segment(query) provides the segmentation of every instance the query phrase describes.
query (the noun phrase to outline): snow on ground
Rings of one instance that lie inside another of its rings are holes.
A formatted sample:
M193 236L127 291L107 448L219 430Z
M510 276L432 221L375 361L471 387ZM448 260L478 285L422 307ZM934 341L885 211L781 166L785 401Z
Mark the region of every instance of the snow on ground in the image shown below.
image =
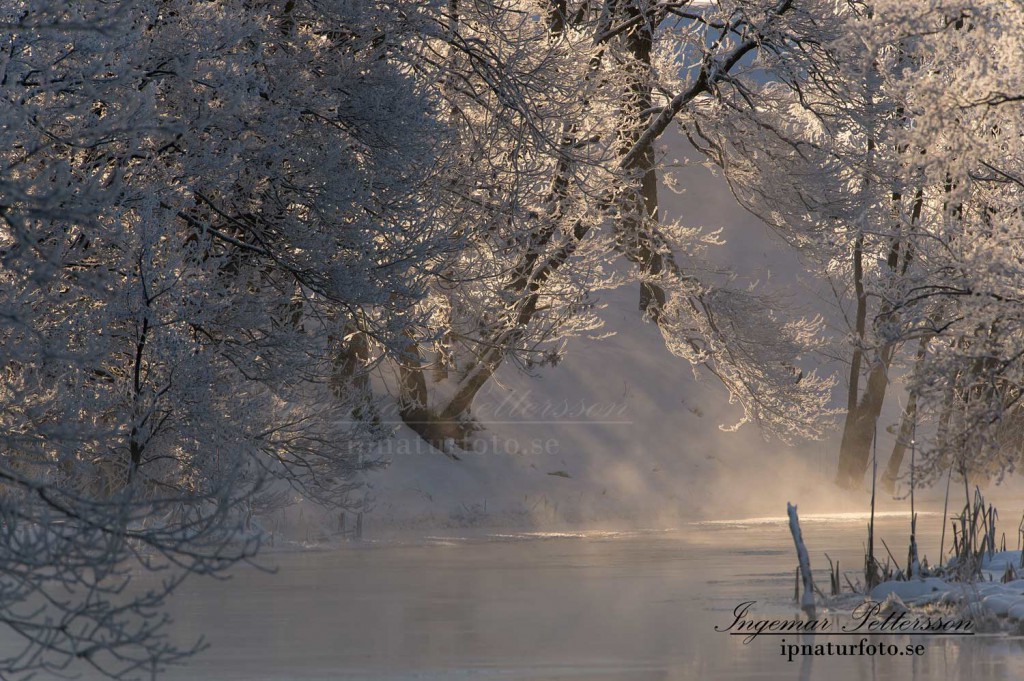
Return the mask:
M921 579L914 579L907 581L886 581L873 588L869 595L872 600L879 601L884 601L892 596L896 596L904 603L910 605L922 605L934 602L945 595L953 592L959 585L952 584L938 578L929 577Z
M984 556L982 564L982 580L968 584L931 577L899 581L886 581L877 586L868 594L871 600L893 604L897 607L921 608L931 606L953 607L968 615L984 628L1007 629L1024 627L1024 579L1015 579L1005 582L1000 581L1010 565L1018 574L1021 570L1021 550L997 552L990 556Z

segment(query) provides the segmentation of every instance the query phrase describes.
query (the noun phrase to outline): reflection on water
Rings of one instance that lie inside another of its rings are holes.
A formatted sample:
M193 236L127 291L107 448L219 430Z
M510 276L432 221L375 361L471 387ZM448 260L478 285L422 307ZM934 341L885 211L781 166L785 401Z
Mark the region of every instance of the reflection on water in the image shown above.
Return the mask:
M845 523L853 523L864 524L868 522L871 516L870 512L841 512L835 513L804 514L800 516L801 525L817 524L838 525ZM717 520L706 520L693 523L695 527L746 527L754 525L775 525L788 522L788 517L769 517L765 516L741 519ZM910 515L909 511L876 511L874 515L877 521L904 520L909 523ZM928 522L929 519L941 517L942 513L931 511L918 511L919 522Z
M923 643L927 649L922 657L823 657L786 660L779 637L762 637L745 646L740 638L714 632L714 625L728 626L737 603L756 599L758 615L793 618L798 612L792 601L795 559L784 518L697 524L668 532L510 533L465 537L444 534L418 543L360 546L332 552L274 554L265 560L280 567L277 575L246 569L226 583L195 581L188 583L173 609L181 636L205 633L213 647L186 668L173 670L166 678L262 681L358 679L380 681L489 679L535 681L723 679L866 681L886 679L1024 679L1024 647L1019 639L1002 636L883 638L889 644ZM816 518L804 517L804 534L821 584L828 584L825 551L852 575L862 563L863 518ZM897 554L906 552L906 515L882 515L879 532ZM920 542L923 553L937 553L939 525L922 516ZM819 635L813 642L838 640Z

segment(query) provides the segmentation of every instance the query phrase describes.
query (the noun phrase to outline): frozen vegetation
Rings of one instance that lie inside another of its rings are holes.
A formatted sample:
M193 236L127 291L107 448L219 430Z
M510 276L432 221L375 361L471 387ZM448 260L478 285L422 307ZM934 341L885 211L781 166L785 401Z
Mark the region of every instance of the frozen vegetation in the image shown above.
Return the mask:
M166 608L196 578L229 576L265 551L456 528L584 532L582 526L671 527L701 519L759 515L791 498L811 507L861 511L870 467L872 520L909 488L920 500L1013 477L1023 455L1024 333L1022 224L1024 87L1024 7L1001 0L700 0L505 0L481 3L350 0L10 0L0 5L0 626L0 677L18 679L86 671L113 678L151 677L202 648L169 635ZM1019 614L1014 556L995 552L994 513L968 504L942 579L979 584L964 603L1012 620ZM910 601L956 596L925 575L913 528L905 581L887 587ZM863 588L880 589L896 572L879 563L871 521Z

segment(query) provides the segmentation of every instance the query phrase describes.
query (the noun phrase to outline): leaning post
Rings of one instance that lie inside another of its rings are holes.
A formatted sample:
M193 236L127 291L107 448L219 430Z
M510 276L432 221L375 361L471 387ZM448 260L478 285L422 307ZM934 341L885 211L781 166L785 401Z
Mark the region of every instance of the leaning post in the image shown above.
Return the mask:
M803 541L797 513L797 507L787 502L787 508L789 519L789 525L794 541L803 583L803 593L800 601L802 609L810 619L816 619L816 613L813 582L807 549Z

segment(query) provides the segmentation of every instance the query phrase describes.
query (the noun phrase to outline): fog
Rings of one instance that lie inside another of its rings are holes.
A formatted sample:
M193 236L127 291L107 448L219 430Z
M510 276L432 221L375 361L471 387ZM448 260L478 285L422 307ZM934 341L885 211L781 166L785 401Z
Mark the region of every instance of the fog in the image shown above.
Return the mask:
M668 531L546 533L480 532L471 536L445 531L413 542L368 543L335 551L270 553L262 561L277 573L243 569L227 582L193 580L173 603L174 637L186 641L202 632L212 647L184 668L172 669L164 678L228 681L510 679L524 681L738 679L1009 679L1024 673L1020 640L982 637L883 637L891 645L924 644L921 656L836 656L787 660L776 637L766 635L748 643L719 629L729 627L736 605L753 599L756 617L794 618L799 613L792 599L795 558L786 523L777 517L696 523ZM827 584L824 551L854 574L859 563L864 516L819 516L804 514L804 532L818 583ZM905 530L906 514L881 514L878 531L893 547ZM924 545L938 539L932 529L921 533ZM786 640L815 643L815 637L796 636Z

